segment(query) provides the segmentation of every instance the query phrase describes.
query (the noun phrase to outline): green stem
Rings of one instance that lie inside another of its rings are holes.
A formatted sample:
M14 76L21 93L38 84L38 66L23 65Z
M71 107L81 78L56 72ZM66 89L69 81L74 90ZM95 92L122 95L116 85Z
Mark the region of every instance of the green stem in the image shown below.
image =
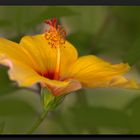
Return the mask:
M37 120L32 127L27 133L27 134L31 134L38 128L45 118L49 111L49 108L46 108L41 114Z
M27 133L28 134L32 134L40 125L47 115L50 110L53 110L61 103L64 96L60 96L56 97L50 92L48 92L48 89L44 88L41 90L42 103L43 103L44 110L37 120L32 127Z

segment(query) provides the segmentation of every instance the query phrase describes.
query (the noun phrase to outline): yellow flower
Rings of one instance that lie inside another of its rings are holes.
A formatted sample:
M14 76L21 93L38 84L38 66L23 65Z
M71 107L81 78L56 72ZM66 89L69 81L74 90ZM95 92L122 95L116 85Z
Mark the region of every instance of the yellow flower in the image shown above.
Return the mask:
M42 87L46 87L56 96L57 96L73 91L77 90L83 87L93 88L100 87L114 87L135 88L139 88L138 84L131 80L129 80L122 76L124 73L128 72L130 68L128 64L115 64L113 65L93 55L83 56L78 58L78 54L77 51L73 45L65 39L66 34L64 29L59 25L57 25L56 19L51 20L46 21L50 28L44 32L45 33L33 36L25 36L21 39L20 43L16 43L0 37L0 62L1 64L9 66L9 73L11 80L16 80L20 86L30 86L36 83L41 83Z

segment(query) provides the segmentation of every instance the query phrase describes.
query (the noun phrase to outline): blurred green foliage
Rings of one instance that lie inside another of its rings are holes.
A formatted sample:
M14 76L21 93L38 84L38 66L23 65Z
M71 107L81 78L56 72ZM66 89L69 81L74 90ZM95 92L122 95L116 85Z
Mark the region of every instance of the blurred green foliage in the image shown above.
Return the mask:
M11 40L19 42L22 36L35 34L43 32L42 31L44 19L57 17L61 23L65 28L68 34L67 38L77 49L80 55L94 54L105 58L112 62L121 62L121 61L129 63L135 70L132 74L140 81L140 38L140 15L139 17L140 10L139 6L84 6L0 6L0 35ZM58 108L54 111L49 113L48 117L36 131L36 133L53 134L115 134L140 134L140 125L139 121L140 115L140 90L132 90L120 89L114 88L116 89L100 89L82 90L69 94ZM10 134L11 133L25 133L32 125L41 112L42 110L42 106L40 98L40 95L33 91L18 87L15 81L10 81L8 77L8 68L0 66L0 133Z
M0 81L0 96L1 96L12 93L13 92L14 92L20 88L18 87L17 87L15 82L11 81L10 80L7 74L7 72L8 68L6 67L1 66L0 69L1 76Z

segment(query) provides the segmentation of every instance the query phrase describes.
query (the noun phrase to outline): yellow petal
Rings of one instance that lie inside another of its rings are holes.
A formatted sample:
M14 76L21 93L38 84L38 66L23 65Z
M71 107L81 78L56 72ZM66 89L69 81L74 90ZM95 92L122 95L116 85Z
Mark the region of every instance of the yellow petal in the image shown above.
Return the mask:
M71 68L71 71L69 75L72 78L76 79L80 81L84 87L103 87L108 86L110 81L115 77L120 76L126 72L129 71L130 68L128 64L121 64L111 65L110 63L106 62L99 58L95 56L91 55L87 56L84 56L79 58L76 62Z
M119 87L128 88L132 88L139 89L140 87L140 85L138 84L133 80L126 79L125 77L121 76L116 76L118 77L114 77L108 84L108 86L113 87Z
M44 84L49 85L59 87L67 86L69 82L63 82L52 80L50 80L46 78L41 76L35 71L30 67L29 66L19 62L20 61L13 60L12 62L10 59L6 58L4 59L0 59L0 63L5 65L9 66L10 63L10 67L9 72L8 71L11 80L17 81L20 86L25 86L23 87L30 86L36 83L41 82L46 83Z
M0 55L3 56L7 56L11 59L13 59L18 60L24 63L27 62L27 63L30 62L26 60L28 60L27 56L26 58L24 53L18 44L6 39L2 38L0 38Z
M20 44L20 45L24 47L28 53L32 56L33 59L37 62L38 66L42 72L46 72L47 71L52 72L54 71L56 67L57 53L56 48L52 47L48 43L48 42L44 36L44 34L39 34L41 35L31 36L26 36L21 39ZM72 64L72 63L76 61L77 57L77 52L75 48L68 42L66 41L64 45L65 46L60 46L60 56L61 54L60 66L61 76L64 77L64 76L67 71L68 66Z
M27 55L26 54L23 48L18 44L6 39L2 38L0 38L0 58L1 56L3 57L7 57L12 60L17 60L21 62L22 63L29 65L33 67L33 63L29 56Z
M67 78L68 76L68 72L70 66L71 68L71 64L72 66L76 61L78 57L78 55L77 51L73 45L67 41L66 40L64 47L61 47L61 58L60 62L61 60L60 65L60 76L63 78Z

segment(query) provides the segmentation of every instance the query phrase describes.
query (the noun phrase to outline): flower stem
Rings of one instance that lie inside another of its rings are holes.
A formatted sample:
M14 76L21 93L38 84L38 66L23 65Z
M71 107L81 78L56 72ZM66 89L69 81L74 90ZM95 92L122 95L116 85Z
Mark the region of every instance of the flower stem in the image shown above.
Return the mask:
M32 127L27 133L28 134L32 134L40 125L43 121L47 115L49 111L49 108L46 108L40 115L39 117Z
M47 88L42 88L41 91L41 96L44 109L44 111L42 112L37 120L32 127L27 133L27 134L31 134L38 128L45 118L47 116L48 112L53 110L63 101L64 97L65 96L60 96L56 97L51 93L49 92Z

